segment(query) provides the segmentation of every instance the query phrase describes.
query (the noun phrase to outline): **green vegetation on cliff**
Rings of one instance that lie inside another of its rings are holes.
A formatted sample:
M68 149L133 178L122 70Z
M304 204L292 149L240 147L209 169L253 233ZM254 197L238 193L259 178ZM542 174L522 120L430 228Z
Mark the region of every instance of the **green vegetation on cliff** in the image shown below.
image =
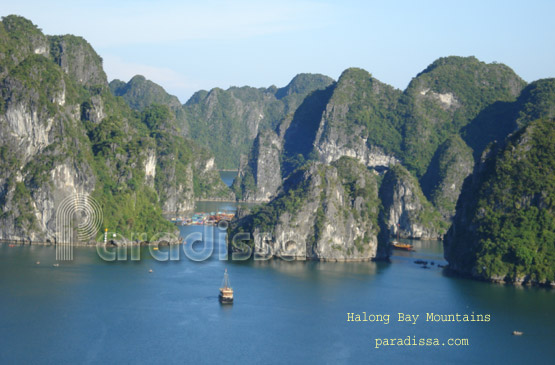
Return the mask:
M35 90L38 94L38 100L36 100L40 106L46 110L49 116L53 116L58 107L55 99L63 92L63 75L59 67L50 60L41 55L32 55L24 59L24 60L12 69L6 82L10 83L11 97L15 99L25 97L17 91L24 90ZM7 88L2 88L3 99L7 97ZM1 105L6 105L4 101Z
M318 90L308 95L296 110L292 118L291 122L284 135L284 143L281 166L281 172L283 179L297 168L305 164L306 161L318 158L313 152L313 143L321 121L323 112L332 94L333 85L323 90Z
M274 129L283 118L294 111L307 95L316 90L324 89L334 81L330 77L316 74L302 74L296 76L285 88L278 88L274 86L267 88L239 87L232 87L226 90L216 88L209 91L200 91L194 94L183 107L185 112L190 137L213 152L218 166L224 169L238 169L241 155L247 155L259 130Z
M72 193L89 194L99 202L103 213L102 225L131 239L147 239L160 232L174 232L175 228L162 215L162 209L174 206L178 209L191 209L194 197L206 198L215 196L229 198L229 192L213 168L212 159L208 151L183 138L172 106L154 104L146 99L140 111L132 110L123 99L110 93L100 57L83 38L69 35L59 36L44 36L39 29L26 19L16 16L8 16L0 22L0 152L2 158L0 165L0 226L3 238L12 238L38 240L52 240L56 234L55 220L56 208L63 198ZM175 106L181 111L181 104Z
M402 231L401 236L418 238L435 239L442 236L447 231L448 225L437 210L428 200L423 193L417 180L406 168L399 164L391 167L385 175L381 183L380 190L380 196L384 209L387 228L390 230L396 226Z
M404 127L404 161L410 170L420 177L424 174L436 150L449 136L456 134L481 112L485 108L497 102L511 102L515 100L526 83L508 67L502 64L486 64L473 57L452 57L440 58L413 79L405 91L403 103L405 107L406 123Z
M127 83L120 80L112 80L109 85L110 89L114 95L123 97L132 109L140 111L153 104L167 105L172 109L176 109L182 107L177 97L169 94L160 86L140 75L136 75Z
M233 195L229 188L222 182L216 170L216 165L208 166L214 158L209 149L201 146L196 142L187 137L188 124L185 119L185 112L177 97L169 94L160 86L138 74L127 83L117 80L112 81L109 85L111 92L117 96L121 96L132 109L139 112L143 121L151 130L151 136L157 139L159 162L163 165L172 171L168 174L157 174L156 178L157 190L162 193L161 200L166 201L165 196L172 188L171 184L191 182L195 198L200 199L232 199ZM173 195L180 189L173 188Z
M512 102L503 102L499 101L492 104L483 109L474 120L461 130L461 135L465 141L474 151L474 155L475 159L479 159L480 155L487 145L493 141L501 142L511 133L533 121L540 118L550 118L555 116L555 78L538 80L531 83L524 88L518 98Z
M0 78L5 77L8 71L19 63L25 58L36 50L41 51L41 47L44 47L44 52L48 51L46 48L47 42L46 38L42 33L39 28L35 26L32 22L22 17L14 15L3 17L0 23Z
M461 199L454 225L449 233L449 238L446 244L446 257L454 268L481 278L512 281L529 281L539 283L555 282L555 144L555 121L551 119L542 119L531 123L518 133L512 136L504 146L494 148L477 172L472 185L468 183Z
M258 229L262 232L271 232L273 227L279 220L280 215L286 212L294 216L298 213L298 211L306 200L309 192L310 180L306 179L310 165L308 164L298 169L286 179L282 187L282 191L268 204L259 205L253 208L249 213L249 218L244 221L245 224L238 227L238 231L243 232L248 232L252 233L254 229Z
M424 193L432 203L439 211L448 223L455 213L456 203L465 178L473 171L474 161L471 148L467 146L460 136L454 135L446 140L436 151L425 174L420 181Z
M401 130L402 122L398 112L398 102L401 95L400 91L375 79L367 71L356 68L350 68L343 72L334 90L330 102L337 107L346 106L347 111L343 118L337 118L336 123L340 122L344 123L344 127L347 132L352 131L352 126L358 125L364 128L364 133L360 136L367 140L367 145L380 147L388 154L399 155L401 146L402 138Z
M252 236L248 246L254 248L257 234L266 233L273 235L274 252L278 252L283 235L296 237L303 242L298 250L308 258L328 260L350 260L368 259L375 257L377 247L378 221L381 205L378 198L377 177L355 159L343 157L329 165L314 161L309 162L289 175L285 181L281 191L270 203L253 208L246 217L233 221L228 232L229 237L234 237L237 233L246 232Z
M146 115L139 116L133 113L126 118L120 114L113 113L98 124L86 123L89 129L88 133L94 158L91 164L97 178L97 184L92 195L101 205L104 217L104 226L113 231L119 232L130 239L146 239L131 235L146 233L149 238L155 233L174 230L171 226L161 215L162 211L158 201L161 197L153 188L146 185L144 165L146 157L144 152L154 148L164 140L164 135L158 135L154 139L149 136L157 131L153 128L149 129L143 127L149 120Z

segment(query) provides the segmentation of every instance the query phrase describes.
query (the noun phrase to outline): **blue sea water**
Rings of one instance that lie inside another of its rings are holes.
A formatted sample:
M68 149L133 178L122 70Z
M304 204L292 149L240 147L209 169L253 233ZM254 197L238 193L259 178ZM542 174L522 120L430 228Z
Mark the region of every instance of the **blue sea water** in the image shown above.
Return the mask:
M383 363L478 364L551 363L555 356L555 290L496 285L447 276L437 264L444 264L441 242L414 241L416 252L396 252L390 263L340 263L268 261L237 262L221 260L220 230L213 227L190 226L181 228L183 237L195 231L203 234L206 245L214 241L214 251L207 260L194 261L202 256L203 244L192 242L179 247L179 261L156 261L147 248L141 248L141 261L102 261L94 248L76 247L73 260L56 266L54 247L32 246L18 247L0 246L0 364L148 363L229 364L350 364ZM490 322L426 322L426 313L447 314L490 314ZM376 346L376 339L402 339L410 341L431 338L446 344L438 346ZM218 301L218 290L226 267L235 293L235 304L222 306ZM388 325L381 322L348 322L348 313L363 314L390 314ZM198 210L230 209L232 203L205 203ZM469 346L447 346L449 338L468 339ZM418 315L416 322L398 322L398 313ZM429 268L425 269L413 262L417 259L427 260ZM524 336L512 336L512 330L524 331Z

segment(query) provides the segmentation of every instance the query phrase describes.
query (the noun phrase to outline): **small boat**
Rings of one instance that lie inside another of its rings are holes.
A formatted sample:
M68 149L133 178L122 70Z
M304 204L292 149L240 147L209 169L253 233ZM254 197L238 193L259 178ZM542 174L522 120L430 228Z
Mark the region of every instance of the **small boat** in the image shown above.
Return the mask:
M519 331L516 331L516 330L511 333L515 336L519 336L523 335L523 332Z
M54 262L53 267L59 267L60 266L59 263L55 263Z
M397 241L390 242L394 249L404 250L409 251L413 251L413 246L410 244L402 243L398 241Z
M229 278L227 273L227 269L225 269L223 283L222 281L222 285L220 288L219 301L223 304L232 304L233 302L233 290L230 285Z
M409 251L413 251L413 247L411 244L401 243L400 238L400 224L397 224L398 228L397 229L397 240L393 240L391 243L394 249L404 250Z

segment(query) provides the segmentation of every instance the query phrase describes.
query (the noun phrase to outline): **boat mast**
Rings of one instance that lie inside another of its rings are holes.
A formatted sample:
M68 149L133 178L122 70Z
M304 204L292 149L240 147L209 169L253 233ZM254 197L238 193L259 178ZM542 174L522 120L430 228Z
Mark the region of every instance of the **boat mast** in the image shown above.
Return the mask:
M225 269L223 282L222 283L222 288L226 289L230 287L229 277L228 276L227 269Z

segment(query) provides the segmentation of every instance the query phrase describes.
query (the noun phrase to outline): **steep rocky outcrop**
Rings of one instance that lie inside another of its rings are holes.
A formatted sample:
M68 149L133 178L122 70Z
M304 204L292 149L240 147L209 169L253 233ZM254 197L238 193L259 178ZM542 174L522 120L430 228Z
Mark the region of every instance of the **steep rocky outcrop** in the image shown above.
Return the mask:
M417 180L401 165L395 165L386 173L383 179L380 190L380 198L382 202L386 227L390 230L390 235L398 235L403 238L424 239L441 239L446 230L446 224L436 210L427 200L421 190Z
M403 94L403 112L405 121L403 147L403 160L406 166L420 177L425 173L431 160L439 146L447 140L451 135L460 133L461 129L471 122L481 111L495 103L513 102L525 86L525 82L511 69L505 65L495 63L487 64L472 57L458 57L452 56L438 59L434 62L412 80Z
M238 200L242 201L261 202L267 202L274 197L282 183L280 155L283 147L283 141L274 131L268 130L260 132L255 140L248 158L242 159L237 176L233 183L232 189L234 190Z
M325 107L313 145L320 161L330 163L344 156L353 157L369 167L381 166L386 167L398 162L399 149L401 140L400 123L396 113L397 104L401 92L388 85L381 83L364 70L352 68L344 71L334 88L330 99Z
M470 133L461 133L461 128L481 118L481 110L494 104L507 106L514 101L525 83L509 68L499 64L485 64L472 57L448 57L436 61L414 79L404 93L374 79L367 71L355 68L346 69L336 83L308 95L296 110L291 119L285 118L280 127L280 132L261 134L247 158L243 160L235 187L239 199L264 201L272 197L270 192L276 192L275 172L280 171L283 179L309 160L318 160L327 165L344 156L353 157L366 166L382 172L397 164L407 167L406 175L419 177L425 194L434 205L424 210L438 210L442 216L414 213L409 214L411 221L403 232L407 237L438 238L442 236L455 211L455 204L464 180L472 170L474 161L471 150L461 138L463 134L467 140L473 140ZM402 207L402 195L390 193L391 206ZM411 178L413 191L420 190L419 182ZM261 141L274 146L271 150L261 148ZM482 137L482 142L491 143L493 136ZM499 131L495 136L503 137L512 131L514 127L503 134ZM403 207L397 213L401 217ZM431 223L437 216L438 222ZM395 224L396 217L389 224Z
M164 88L141 75L136 75L126 83L120 80L112 80L109 85L110 90L114 95L122 97L133 110L142 111L147 107L154 104L164 105L168 106L174 115L175 119L175 123L179 126L179 132L185 136L188 134L188 125L185 119L185 113L179 99L175 96L167 93Z
M169 169L162 172L165 177L159 177L160 183L156 185L161 197L163 212L182 212L194 209L194 200L235 200L234 194L221 180L214 157L207 148L200 147L193 141L183 137L188 133L182 128L188 128L185 119L185 113L177 97L169 94L159 85L137 74L127 83L114 79L110 84L110 91L117 96L121 96L132 109L139 111L148 118L165 119L157 122L163 124L162 129L169 134L165 137L172 140L171 148L167 149L168 143L160 145L165 151L159 151L160 157L156 159ZM162 112L163 107L167 107L170 113Z
M50 53L55 63L67 74L74 80L81 85L88 87L103 87L107 86L107 78L103 69L101 57L97 54L89 43L81 37L70 35L65 35L61 36L49 36L50 46Z
M472 151L459 136L453 136L445 141L437 150L428 168L426 173L421 180L422 190L426 196L438 210L446 222L450 222L455 213L455 207L465 178L472 173L474 162Z
M358 261L376 258L378 251L378 217L380 206L377 194L377 178L365 166L350 158L344 157L329 165L313 162L291 174L285 182L282 191L268 204L255 209L249 214L233 221L228 232L228 244L235 256L249 256L254 253L255 259L259 258L280 257L284 259L338 261Z
M238 168L240 161L240 156L248 154L254 140L261 130L274 130L283 118L294 111L307 95L316 90L323 89L334 81L326 76L315 74L299 74L284 88L271 87L267 88L239 87L232 87L226 90L216 88L209 91L200 91L194 94L183 107L185 112L191 138L212 151L216 157L216 163L222 168L229 169Z
M283 119L275 130L261 130L247 157L242 159L237 178L234 182L233 187L238 200L247 201L268 201L274 197L283 181L289 174L313 157L313 144L322 116L323 110L329 99L333 85L323 90L316 90L306 97L294 113Z
M90 163L84 159L80 150L91 148L76 135L75 119L79 117L79 104L75 103L73 92L76 81L68 74L71 70L61 68L50 59L50 42L29 20L15 16L4 17L0 25L1 74L0 87L1 94L0 103L0 210L0 234L2 239L39 240L55 240L55 214L58 203L70 194L89 195L96 185L96 178Z
M446 236L444 243L444 254L449 263L449 268L456 272L484 280L555 285L555 238L553 234L555 227L555 189L553 183L555 179L555 149L553 143L555 139L555 120L548 118L532 122L509 138L507 142L496 144L486 151L473 173L465 182L458 204L454 221Z
M42 240L56 239L55 210L62 198L76 194L97 198L104 212L104 224L124 233L167 229L171 226L161 218L162 211L177 212L191 209L195 199L234 199L233 193L222 183L216 166L235 169L244 155L234 187L238 200L269 202L250 213L242 212L231 226L232 232L249 231L252 235L248 246L262 256L286 256L302 259L337 260L364 260L388 255L385 247L390 234L423 239L440 239L453 218L454 223L446 243L446 255L453 270L488 279L543 282L552 280L550 247L551 217L551 162L545 154L553 154L547 141L551 134L555 88L553 80L540 80L527 85L506 65L483 63L472 57L442 57L416 76L403 93L377 80L364 70L353 68L345 70L337 82L323 75L299 74L286 87L213 89L196 93L185 105L140 75L125 83L116 79L108 86L101 59L86 41L76 36L46 36L27 19L8 15L0 24L0 226L3 238ZM481 161L469 178L475 160ZM526 171L525 181L515 171Z
M44 36L32 22L17 16L7 16L0 24L0 238L56 242L61 227L56 227L57 210L66 197L90 197L98 203L103 215L101 225L133 239L139 234L173 231L174 227L162 217L162 209L171 211L191 209L195 198L215 195L231 198L230 192L219 178L213 159L208 152L183 138L174 114L166 105L148 105L139 113L132 111L122 99L114 97L109 90L101 59L83 38L71 36Z
M157 104L166 105L174 111L181 108L181 103L177 97L169 94L163 89L163 87L147 79L141 75L137 75L133 77L126 83L120 80L112 80L109 85L110 89L114 95L123 97L132 109L140 111L153 104Z
M0 78L4 78L11 69L29 56L34 54L39 55L48 55L50 51L50 45L47 37L30 21L20 16L11 15L2 18L0 29L0 53L2 56L0 64Z
M510 134L525 126L530 122L543 117L547 118L555 116L553 100L555 97L555 87L552 79L542 79L533 82L526 86L516 100L511 102L496 102L486 107L466 126L461 131L461 136L465 141L473 150L475 159L479 160L482 153L489 143L494 141L501 142Z
M268 138L273 139L272 145L276 147L270 152L271 156L281 152L281 165L276 164L277 157L267 158L258 151L260 143L256 144L240 170L239 175L242 184L255 200L262 200L256 191L276 191L274 186L267 186L260 181L266 181L251 174L257 171L257 165L266 165L268 171L280 171L283 179L310 159L317 159L326 164L330 164L344 156L352 157L369 167L384 168L399 162L398 157L400 144L399 121L396 114L396 104L401 92L374 79L367 71L352 68L345 71L337 82L322 90L318 90L308 95L296 110L291 118L287 118L280 124L278 132L259 136L268 142ZM270 176L274 185L274 177Z
M194 162L192 166L194 174L193 182L196 201L197 200L230 201L235 200L235 195L231 189L223 182L220 176L219 171L216 165L215 158L209 150L201 146L194 145L193 150Z

